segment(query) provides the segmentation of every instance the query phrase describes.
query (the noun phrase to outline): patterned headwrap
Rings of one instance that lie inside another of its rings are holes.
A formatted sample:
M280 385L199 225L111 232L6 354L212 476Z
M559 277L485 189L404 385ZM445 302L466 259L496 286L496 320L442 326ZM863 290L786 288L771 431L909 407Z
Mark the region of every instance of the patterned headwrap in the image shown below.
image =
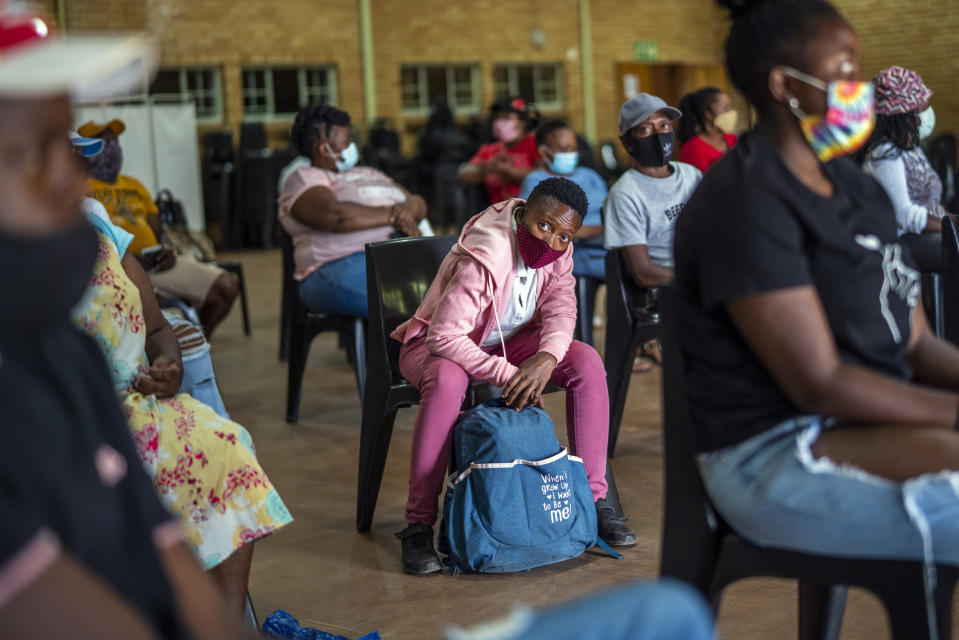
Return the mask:
M883 115L894 115L907 113L917 110L928 102L933 93L923 82L921 76L917 73L899 66L891 66L877 73L873 80L875 87L875 104L877 113Z

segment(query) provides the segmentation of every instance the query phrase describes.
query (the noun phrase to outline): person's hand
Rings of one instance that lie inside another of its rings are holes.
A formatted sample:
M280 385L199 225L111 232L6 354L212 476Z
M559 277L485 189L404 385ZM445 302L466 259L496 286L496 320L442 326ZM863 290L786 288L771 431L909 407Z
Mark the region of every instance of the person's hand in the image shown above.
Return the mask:
M177 257L175 252L168 248L164 248L155 254L154 261L154 272L163 272L175 267Z
M501 154L493 157L489 163L488 171L502 175L505 175L512 167L512 163L509 157L505 154Z
M419 237L422 235L418 227L418 221L410 206L405 203L400 203L393 206L391 213L390 221L396 230L409 237Z
M538 352L520 364L518 372L509 380L503 391L503 398L509 407L519 410L531 405L542 407L542 392L548 382L557 363L555 357L545 352Z
M182 379L182 364L164 355L160 355L153 362L150 367L140 373L134 381L134 388L143 395L154 395L158 398L166 398L175 395L179 389Z

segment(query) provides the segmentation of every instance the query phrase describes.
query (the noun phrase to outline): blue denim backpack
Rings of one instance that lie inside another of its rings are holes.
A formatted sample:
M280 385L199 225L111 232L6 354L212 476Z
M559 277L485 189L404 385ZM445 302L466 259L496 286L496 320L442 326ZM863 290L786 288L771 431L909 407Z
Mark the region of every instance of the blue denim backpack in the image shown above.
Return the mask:
M453 429L453 446L457 471L448 478L444 509L445 531L448 540L452 572L467 570L490 573L522 571L576 557L596 544L615 557L622 557L597 538L597 523L594 503L582 460L571 455L558 444L552 421L543 410L530 406L518 412L506 406L502 400L494 400L466 412Z

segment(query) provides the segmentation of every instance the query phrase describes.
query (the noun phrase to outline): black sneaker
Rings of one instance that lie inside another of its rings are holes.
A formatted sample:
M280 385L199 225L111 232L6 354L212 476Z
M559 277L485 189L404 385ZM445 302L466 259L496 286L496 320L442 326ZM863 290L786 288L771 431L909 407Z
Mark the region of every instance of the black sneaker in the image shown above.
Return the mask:
M433 545L433 530L431 526L423 524L412 524L402 531L396 533L395 536L402 542L402 562L404 572L411 575L424 575L438 572L442 570L442 566Z
M616 515L615 510L604 497L595 502L597 516L598 536L612 547L620 547L631 546L636 543L636 535L634 531L623 523L624 519Z

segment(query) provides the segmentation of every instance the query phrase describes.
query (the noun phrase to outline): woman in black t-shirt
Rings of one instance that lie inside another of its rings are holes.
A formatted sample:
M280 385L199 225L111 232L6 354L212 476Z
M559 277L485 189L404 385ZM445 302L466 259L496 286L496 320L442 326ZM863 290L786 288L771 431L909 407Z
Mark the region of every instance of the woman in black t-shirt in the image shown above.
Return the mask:
M685 357L693 428L704 483L714 503L733 529L754 543L828 555L919 559L959 565L959 473L959 436L955 432L959 402L959 350L931 335L919 303L919 276L898 242L891 205L882 188L845 158L867 139L874 122L870 84L859 82L859 49L856 33L834 7L822 0L727 0L734 19L726 47L729 75L759 113L758 126L708 172L679 219L675 237L676 285L680 298L679 333Z

